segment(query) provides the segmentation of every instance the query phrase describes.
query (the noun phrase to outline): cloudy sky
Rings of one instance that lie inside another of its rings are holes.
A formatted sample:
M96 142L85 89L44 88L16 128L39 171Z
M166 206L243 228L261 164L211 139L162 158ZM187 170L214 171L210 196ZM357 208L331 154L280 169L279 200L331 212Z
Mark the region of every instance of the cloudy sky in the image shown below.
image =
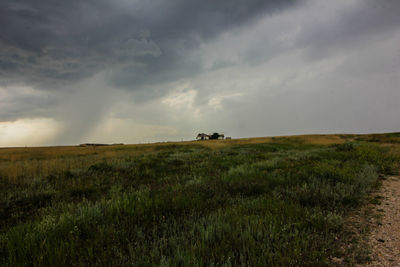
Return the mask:
M131 143L193 139L198 132L221 132L233 137L284 135L307 133L356 133L400 131L400 1L396 0L246 0L197 1L193 0L69 0L1 0L0 6L0 146L18 146L75 144L83 142Z

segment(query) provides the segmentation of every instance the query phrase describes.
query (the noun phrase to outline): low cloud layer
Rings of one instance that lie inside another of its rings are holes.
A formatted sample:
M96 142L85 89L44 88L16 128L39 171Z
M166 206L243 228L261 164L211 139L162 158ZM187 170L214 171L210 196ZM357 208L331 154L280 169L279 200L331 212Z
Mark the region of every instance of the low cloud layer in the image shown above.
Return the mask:
M44 1L36 2L20 0L0 2L0 23L7 26L0 29L0 129L1 145L25 145L29 139L10 137L10 126L22 123L33 127L24 127L25 136L37 136L35 144L72 144L80 142L141 142L190 139L198 132L219 131L234 137L278 135L302 133L365 132L399 131L400 127L398 118L400 102L400 2L395 0L343 0L326 2L314 0L250 1L132 1ZM45 132L35 131L33 125L45 125L51 130Z

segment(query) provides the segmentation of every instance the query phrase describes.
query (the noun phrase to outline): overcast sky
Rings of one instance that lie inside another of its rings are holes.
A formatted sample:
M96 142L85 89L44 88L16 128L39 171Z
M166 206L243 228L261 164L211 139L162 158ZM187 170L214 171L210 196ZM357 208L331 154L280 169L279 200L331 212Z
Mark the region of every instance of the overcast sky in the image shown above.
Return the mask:
M332 1L310 0L220 0L151 0L68 0L1 0L0 6L0 146L50 145L75 144L84 142L129 143L193 139L200 132L223 132L226 136L243 137L299 134L304 133L358 133L400 131L400 0L336 0Z

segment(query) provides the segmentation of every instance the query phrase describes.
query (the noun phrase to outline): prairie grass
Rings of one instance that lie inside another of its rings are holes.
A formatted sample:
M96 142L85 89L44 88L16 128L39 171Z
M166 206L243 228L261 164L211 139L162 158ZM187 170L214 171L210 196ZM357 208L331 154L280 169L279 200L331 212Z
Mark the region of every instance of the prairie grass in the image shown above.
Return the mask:
M345 262L355 258L341 249L348 237L343 224L350 211L359 209L366 197L378 184L380 175L395 173L399 168L400 148L390 135L374 136L372 142L369 136L343 135L309 135L305 136L167 143L98 147L14 148L0 150L0 264L4 266L65 266L69 265L158 266L330 266L332 257L342 257Z

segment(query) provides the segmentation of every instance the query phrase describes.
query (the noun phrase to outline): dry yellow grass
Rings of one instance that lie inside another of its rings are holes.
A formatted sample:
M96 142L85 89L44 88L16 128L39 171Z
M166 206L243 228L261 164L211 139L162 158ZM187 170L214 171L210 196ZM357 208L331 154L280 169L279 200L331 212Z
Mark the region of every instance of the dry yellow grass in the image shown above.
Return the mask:
M346 140L339 135L298 135L294 136L290 136L268 137L264 137L244 138L225 140L214 140L200 141L178 142L172 142L166 144L198 144L212 149L216 149L232 145L239 144L247 144L268 143L280 141L292 141L307 144L325 145L340 144L345 142ZM165 144L164 142L159 144Z
M340 135L298 135L296 136L291 136L269 137L242 138L238 139L226 140L214 140L203 142L198 142L203 145L210 148L218 148L234 144L246 144L267 143L283 141L290 141L308 144L326 145L339 144L346 142Z
M295 138L307 144L327 145L338 144L344 143L346 140L339 135L299 135L301 136L297 136L287 137L290 138Z
M0 178L5 178L11 181L16 181L22 177L28 179L40 176L45 177L51 173L74 169L84 169L96 163L104 161L110 161L117 162L128 156L135 156L158 149L163 146L180 145L200 145L212 149L217 149L237 144L245 144L266 143L284 141L288 141L299 142L308 144L329 145L339 143L346 141L338 135L300 135L298 136L268 137L246 138L226 140L193 141L179 142L167 142L148 144L140 144L109 146L89 147L70 146L50 147L14 148L4 148L0 149Z

